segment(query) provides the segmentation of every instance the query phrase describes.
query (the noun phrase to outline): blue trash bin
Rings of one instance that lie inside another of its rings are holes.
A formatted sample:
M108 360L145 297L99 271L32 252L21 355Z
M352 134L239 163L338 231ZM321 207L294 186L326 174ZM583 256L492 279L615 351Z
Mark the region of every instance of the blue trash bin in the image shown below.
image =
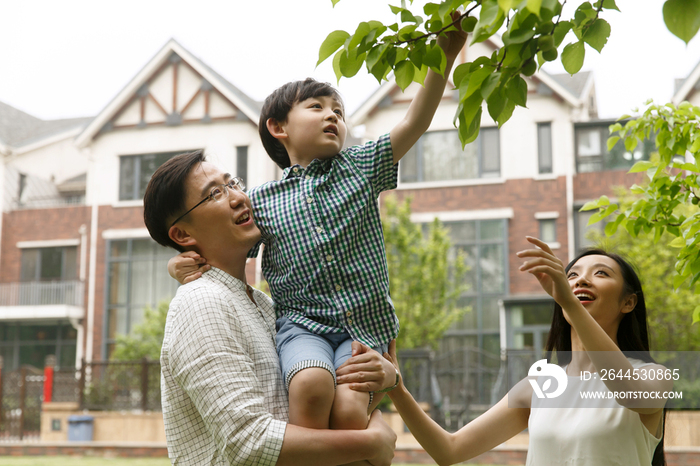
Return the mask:
M93 441L93 423L94 419L93 416L84 416L74 415L68 417L68 441Z

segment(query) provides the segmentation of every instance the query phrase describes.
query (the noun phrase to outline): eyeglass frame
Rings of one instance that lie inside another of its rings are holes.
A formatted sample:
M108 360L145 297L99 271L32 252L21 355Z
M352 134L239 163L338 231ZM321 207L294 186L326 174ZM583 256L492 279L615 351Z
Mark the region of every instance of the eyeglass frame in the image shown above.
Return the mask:
M178 222L195 209L207 201L214 198L213 190L217 188L222 188L224 192L224 195L228 196L228 189L232 190L236 188L240 189L242 193L245 192L245 184L242 178L238 177L232 177L228 182L212 187L212 192L204 198L194 206L175 220L170 227L171 228Z

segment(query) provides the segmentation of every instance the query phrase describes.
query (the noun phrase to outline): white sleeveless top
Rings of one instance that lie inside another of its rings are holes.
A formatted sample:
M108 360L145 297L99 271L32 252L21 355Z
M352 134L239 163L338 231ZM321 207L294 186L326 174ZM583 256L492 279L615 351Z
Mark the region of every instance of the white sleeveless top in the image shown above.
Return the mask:
M622 407L611 407L615 400L583 400L578 395L579 389L574 391L569 388L585 387L586 391L609 391L601 380L582 381L580 377L569 376L566 393L576 393L578 400L571 396L566 402L566 407L541 407L544 402L551 403L552 399L542 400L533 395L528 425L529 433L529 445L526 466L649 466L660 439L651 434L643 424L638 413ZM634 369L649 364L639 360L628 358Z

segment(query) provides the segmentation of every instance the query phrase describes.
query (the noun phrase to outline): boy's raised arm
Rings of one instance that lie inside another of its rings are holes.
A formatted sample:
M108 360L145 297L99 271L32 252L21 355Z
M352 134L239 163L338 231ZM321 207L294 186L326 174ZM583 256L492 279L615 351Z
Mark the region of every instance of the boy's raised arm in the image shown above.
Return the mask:
M446 66L443 77L431 70L427 73L424 84L420 89L411 103L405 117L391 130L390 135L394 163L398 163L402 158L428 128L445 90L446 83L454 61L466 42L467 35L458 25L459 30L450 32L438 38L438 43L445 53L446 57Z

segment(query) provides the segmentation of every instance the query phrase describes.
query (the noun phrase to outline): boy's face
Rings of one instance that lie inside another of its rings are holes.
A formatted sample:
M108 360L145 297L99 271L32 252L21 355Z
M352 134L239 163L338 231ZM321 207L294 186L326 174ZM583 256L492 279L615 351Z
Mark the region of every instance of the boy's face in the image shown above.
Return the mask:
M340 102L332 96L320 96L310 98L295 104L287 115L287 120L280 124L283 134L287 137L279 138L289 153L291 164L300 164L305 166L315 158L324 159L332 157L339 153L344 144L347 132L347 127L344 119L343 108Z

